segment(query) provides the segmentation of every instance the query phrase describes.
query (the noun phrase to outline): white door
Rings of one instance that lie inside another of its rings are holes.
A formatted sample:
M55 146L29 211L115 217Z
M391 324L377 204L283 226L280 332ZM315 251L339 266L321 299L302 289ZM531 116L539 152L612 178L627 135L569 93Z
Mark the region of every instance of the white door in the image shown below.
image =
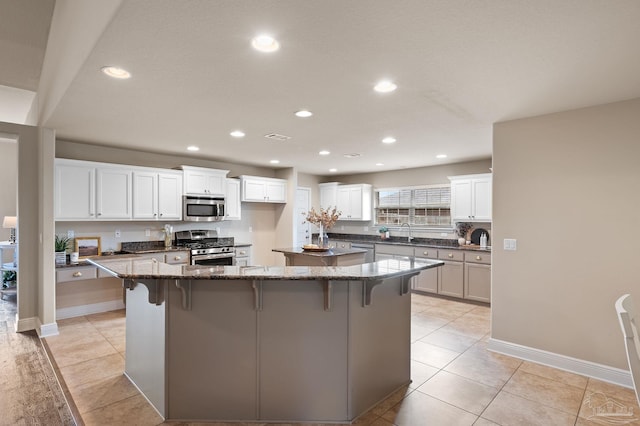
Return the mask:
M296 197L294 217L294 223L295 247L302 247L303 245L311 243L311 235L310 224L306 220L306 215L310 208L311 188L298 187L296 191Z

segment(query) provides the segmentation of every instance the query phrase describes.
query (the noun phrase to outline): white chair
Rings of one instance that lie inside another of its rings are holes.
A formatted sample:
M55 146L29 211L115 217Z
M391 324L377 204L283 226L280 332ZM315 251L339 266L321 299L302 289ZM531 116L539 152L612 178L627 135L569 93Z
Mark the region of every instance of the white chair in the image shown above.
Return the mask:
M631 373L638 404L640 404L640 341L634 306L630 294L625 294L618 299L615 304L623 334L625 339L625 344L629 367Z

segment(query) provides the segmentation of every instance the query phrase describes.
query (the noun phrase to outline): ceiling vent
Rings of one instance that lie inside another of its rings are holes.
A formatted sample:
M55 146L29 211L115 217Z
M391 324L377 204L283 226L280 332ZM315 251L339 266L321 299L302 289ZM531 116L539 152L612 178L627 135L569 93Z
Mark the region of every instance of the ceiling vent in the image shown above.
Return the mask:
M349 154L344 154L344 157L349 158L356 158L361 156L361 154L359 153L347 153Z
M275 133L272 133L264 135L264 137L272 140L281 141L286 141L291 139L291 137L289 136L284 135Z

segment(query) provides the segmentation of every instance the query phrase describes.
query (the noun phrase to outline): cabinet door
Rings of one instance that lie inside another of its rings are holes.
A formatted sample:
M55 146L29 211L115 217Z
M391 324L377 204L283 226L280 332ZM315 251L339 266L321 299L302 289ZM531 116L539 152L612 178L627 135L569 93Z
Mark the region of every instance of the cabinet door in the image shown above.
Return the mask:
M56 164L55 172L54 208L56 220L86 220L95 219L95 168L81 165L76 165Z
M243 182L243 190L242 201L257 201L264 202L266 197L265 182L260 180L246 179Z
M490 303L491 297L491 266L485 264L465 263L464 292L464 298L479 301Z
M438 272L439 268L432 268L421 271L420 274L412 278L413 282L413 288L416 290L433 293L438 293Z
M132 172L126 169L112 168L97 168L97 175L96 205L97 213L97 219L101 220L108 219L132 219Z
M340 219L345 220L350 220L351 216L350 190L347 188L338 188L337 193L336 199L337 209L342 212Z
M144 219L153 220L157 219L157 196L158 174L151 172L133 172L133 219Z
M452 181L451 185L452 207L454 220L469 221L472 217L473 214L472 209L472 187L471 180L461 180L459 181Z
M490 178L476 179L472 180L473 208L472 216L474 220L479 221L484 220L491 221L492 215L492 179Z
M178 174L160 173L158 175L158 218L164 220L182 220L182 176Z
M265 184L265 194L267 202L282 202L282 203L286 202L286 184L282 182L266 181Z
M241 220L241 213L240 190L240 181L237 179L226 179L226 198L225 203L226 213L225 220Z
M445 261L445 264L440 268L438 280L438 293L440 294L457 297L463 297L464 277L464 273L463 262L457 262Z
M349 188L349 199L348 203L349 207L349 218L354 220L358 220L362 219L362 212L363 208L362 197L362 188L360 187Z
M319 184L320 196L320 207L324 209L332 208L337 206L337 184L331 183L327 184Z
M226 173L213 173L206 176L207 183L207 193L211 194L220 195L225 194L226 186Z
M208 174L202 171L186 170L184 172L184 192L190 194L206 194L208 189L209 184L208 179Z

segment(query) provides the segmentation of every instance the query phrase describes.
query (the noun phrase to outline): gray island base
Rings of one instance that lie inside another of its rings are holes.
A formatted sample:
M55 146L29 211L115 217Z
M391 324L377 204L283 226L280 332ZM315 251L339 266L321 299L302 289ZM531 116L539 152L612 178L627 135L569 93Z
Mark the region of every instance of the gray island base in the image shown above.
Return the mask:
M361 265L340 267L256 267L171 265L134 257L112 259L95 259L90 262L122 279L127 291L125 373L164 418L179 421L350 422L410 381L410 278L424 269L441 266L441 261L410 261L388 260Z
M280 252L284 254L287 266L346 266L362 264L365 262L365 256L367 250L356 248L343 249L335 248L325 251L311 251L300 248L276 248L271 250L275 252Z

